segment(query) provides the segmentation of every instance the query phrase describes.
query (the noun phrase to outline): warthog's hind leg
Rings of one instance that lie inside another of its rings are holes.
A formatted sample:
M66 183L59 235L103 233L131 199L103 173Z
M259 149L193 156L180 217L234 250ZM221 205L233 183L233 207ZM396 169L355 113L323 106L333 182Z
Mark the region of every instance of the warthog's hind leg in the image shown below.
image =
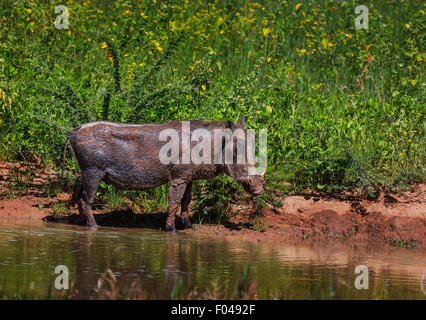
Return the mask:
M78 203L79 207L80 214L85 221L86 225L95 230L98 227L94 218L91 207L96 195L96 191L103 176L103 173L97 169L89 169L82 171L82 177L83 183L82 187L80 191Z
M166 231L171 231L176 232L175 223L175 216L179 209L183 197L186 189L187 184L183 182L179 181L171 181L168 194L168 216L166 226Z
M82 199L83 195L83 188L82 184L79 188L78 192L74 195L75 199L74 200L77 204L78 205L79 213L78 218L73 221L74 224L81 225L85 225L87 220L83 210L83 203Z
M189 182L186 187L186 188L185 192L181 201L181 218L185 229L186 228L192 228L192 225L190 220L189 219L188 212L189 204L191 200L192 182Z

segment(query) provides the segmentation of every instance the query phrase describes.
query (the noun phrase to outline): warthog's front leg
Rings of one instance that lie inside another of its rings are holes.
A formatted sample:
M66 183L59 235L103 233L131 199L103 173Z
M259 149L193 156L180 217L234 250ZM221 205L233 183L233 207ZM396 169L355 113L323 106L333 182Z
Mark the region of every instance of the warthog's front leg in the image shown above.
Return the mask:
M171 231L176 232L175 223L175 216L178 211L187 186L187 184L181 181L171 181L168 193L168 216L166 226L166 231Z
M189 204L191 200L192 182L189 182L186 187L186 188L185 192L181 201L181 216L184 227L185 228L191 228L192 226L191 222L190 222L188 214L188 210Z

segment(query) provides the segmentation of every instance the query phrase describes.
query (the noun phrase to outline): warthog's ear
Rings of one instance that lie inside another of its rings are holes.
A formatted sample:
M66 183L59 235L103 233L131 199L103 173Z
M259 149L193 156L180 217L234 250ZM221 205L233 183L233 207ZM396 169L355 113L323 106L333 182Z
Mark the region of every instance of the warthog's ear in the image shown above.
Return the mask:
M244 121L244 113L241 118L240 118L236 124L236 126L242 129L244 129L245 126Z
M235 126L233 122L229 120L228 119L225 123L225 128L230 129L233 131L234 129L235 131Z

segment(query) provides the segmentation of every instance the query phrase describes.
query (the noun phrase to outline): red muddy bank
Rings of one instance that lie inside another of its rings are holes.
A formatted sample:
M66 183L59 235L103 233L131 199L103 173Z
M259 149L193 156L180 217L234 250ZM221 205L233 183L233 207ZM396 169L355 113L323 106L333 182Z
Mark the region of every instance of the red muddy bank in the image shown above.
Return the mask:
M377 200L371 201L353 194L337 195L321 195L309 194L278 197L273 200L281 200L284 205L280 208L264 208L256 211L251 200L247 198L239 205L232 208L232 217L223 225L194 225L194 229L177 231L180 232L256 241L285 241L316 240L323 241L338 240L370 242L408 246L425 244L426 240L426 186L422 184L413 187L414 191L409 191L396 195L379 196ZM24 221L28 219L72 223L78 213L77 207L71 205L71 194L64 192L55 197L47 197L46 192L49 185L57 184L57 177L53 170L35 169L35 175L26 183L28 189L17 191L11 185L10 172L29 169L24 165L18 165L10 163L0 163L0 220L11 219ZM136 214L129 209L125 209L118 212L110 212L102 208L94 210L95 218L100 226L163 228L167 216L166 213ZM62 204L69 207L70 216L52 217L53 207ZM176 224L179 230L179 219Z

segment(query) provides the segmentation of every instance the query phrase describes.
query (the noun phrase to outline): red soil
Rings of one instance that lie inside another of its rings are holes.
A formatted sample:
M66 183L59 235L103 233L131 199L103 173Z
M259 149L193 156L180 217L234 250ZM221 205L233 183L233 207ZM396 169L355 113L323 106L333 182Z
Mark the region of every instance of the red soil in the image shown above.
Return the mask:
M251 200L233 209L233 217L224 225L195 225L194 229L181 232L230 238L263 241L296 241L305 239L318 240L340 240L377 242L390 245L396 241L400 244L421 244L426 242L426 185L417 185L415 191L407 192L397 195L380 196L376 201L370 201L353 195L325 196L311 194L303 196L295 195L279 198L283 203L282 208L263 208L255 215ZM56 197L43 196L43 188L56 181L56 173L52 170L35 169L35 175L28 184L28 190L17 192L11 189L8 179L12 168L24 171L27 167L9 163L0 163L0 218L21 219L52 220L52 205L60 203L70 205L71 195L63 192ZM95 217L100 225L159 228L164 226L165 214L134 214L128 210L121 213L106 213L97 210ZM78 213L76 206L70 208L73 215ZM60 221L67 222L67 218Z

